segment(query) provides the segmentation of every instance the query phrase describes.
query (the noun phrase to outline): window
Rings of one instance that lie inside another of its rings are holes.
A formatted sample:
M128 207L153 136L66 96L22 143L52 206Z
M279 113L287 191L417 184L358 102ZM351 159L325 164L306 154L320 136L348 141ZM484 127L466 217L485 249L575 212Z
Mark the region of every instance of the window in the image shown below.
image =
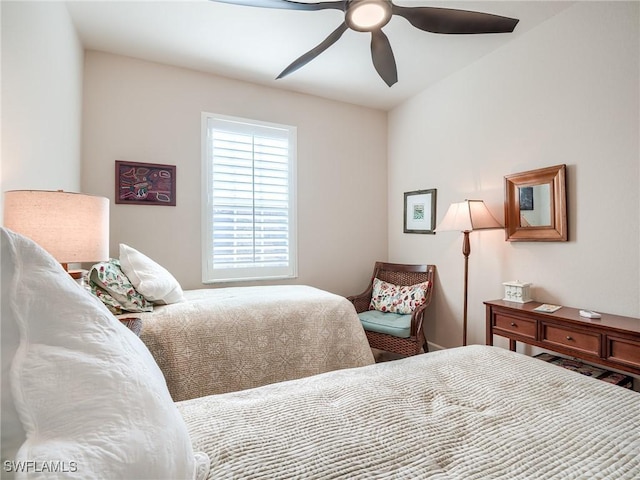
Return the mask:
M245 119L202 113L203 159L203 272L203 283L243 280L290 278L297 277L295 201L296 128Z

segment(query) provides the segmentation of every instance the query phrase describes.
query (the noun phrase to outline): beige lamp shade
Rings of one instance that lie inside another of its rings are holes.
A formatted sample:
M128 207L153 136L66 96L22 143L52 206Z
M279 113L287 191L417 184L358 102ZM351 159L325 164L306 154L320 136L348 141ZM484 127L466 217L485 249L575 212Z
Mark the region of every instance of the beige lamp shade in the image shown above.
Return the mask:
M32 239L46 250L61 264L104 261L109 259L109 200L104 197L58 191L19 190L5 192L4 213L4 226L9 229Z
M451 204L445 216L436 229L436 232L447 231L471 231L476 230L504 228L492 215L482 200L465 200L465 201Z

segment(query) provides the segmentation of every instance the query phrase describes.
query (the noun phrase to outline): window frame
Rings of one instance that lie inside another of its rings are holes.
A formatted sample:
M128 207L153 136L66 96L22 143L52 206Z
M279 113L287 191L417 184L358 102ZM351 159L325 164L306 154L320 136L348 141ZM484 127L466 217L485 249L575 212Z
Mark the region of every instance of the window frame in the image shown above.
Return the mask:
M298 278L297 242L297 212L296 205L297 191L296 187L297 171L297 128L293 126L206 112L202 112L201 117L202 159L202 182L201 186L202 196L201 205L202 215L201 219L202 245L201 259L202 263L202 284L208 284L231 282L272 280ZM287 267L245 267L221 269L214 267L213 249L214 243L214 236L208 234L213 231L214 212L213 207L213 162L212 143L210 139L210 121L219 121L239 124L238 131L245 133L247 129L277 129L286 131L288 140L288 237L289 255Z

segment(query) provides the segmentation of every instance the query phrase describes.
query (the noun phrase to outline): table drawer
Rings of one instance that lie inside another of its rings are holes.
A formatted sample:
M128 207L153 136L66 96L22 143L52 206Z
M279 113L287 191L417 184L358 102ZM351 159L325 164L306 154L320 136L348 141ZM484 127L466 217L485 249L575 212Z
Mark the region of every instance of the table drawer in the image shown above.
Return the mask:
M535 340L536 336L536 321L496 313L494 319L494 328L505 332L509 332L522 337L526 337Z
M607 336L607 359L613 361L640 368L640 342L635 340L622 337L612 336Z
M600 356L601 344L601 338L600 334L594 333L589 333L584 331L567 328L553 324L542 322L542 336L541 340L543 344L558 345L596 356Z

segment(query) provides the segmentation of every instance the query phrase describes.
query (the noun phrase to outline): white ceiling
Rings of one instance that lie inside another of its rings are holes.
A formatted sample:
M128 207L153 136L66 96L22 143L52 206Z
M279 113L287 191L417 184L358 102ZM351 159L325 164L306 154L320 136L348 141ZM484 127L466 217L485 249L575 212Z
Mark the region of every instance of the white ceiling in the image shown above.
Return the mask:
M522 35L569 6L572 2L548 1L460 1L396 0L402 6L432 6L481 11L521 19L512 34L470 35L437 35L418 30L401 17L394 17L383 29L391 42L398 70L398 83L389 88L380 78L373 67L370 54L370 35L349 30L332 46L308 64L284 79L275 80L278 74L295 59L321 42L343 21L343 13L337 10L303 11L280 10L223 4L207 0L161 1L157 0L135 1L67 1L67 6L84 47L198 70L246 81L386 110L390 109L436 82Z

